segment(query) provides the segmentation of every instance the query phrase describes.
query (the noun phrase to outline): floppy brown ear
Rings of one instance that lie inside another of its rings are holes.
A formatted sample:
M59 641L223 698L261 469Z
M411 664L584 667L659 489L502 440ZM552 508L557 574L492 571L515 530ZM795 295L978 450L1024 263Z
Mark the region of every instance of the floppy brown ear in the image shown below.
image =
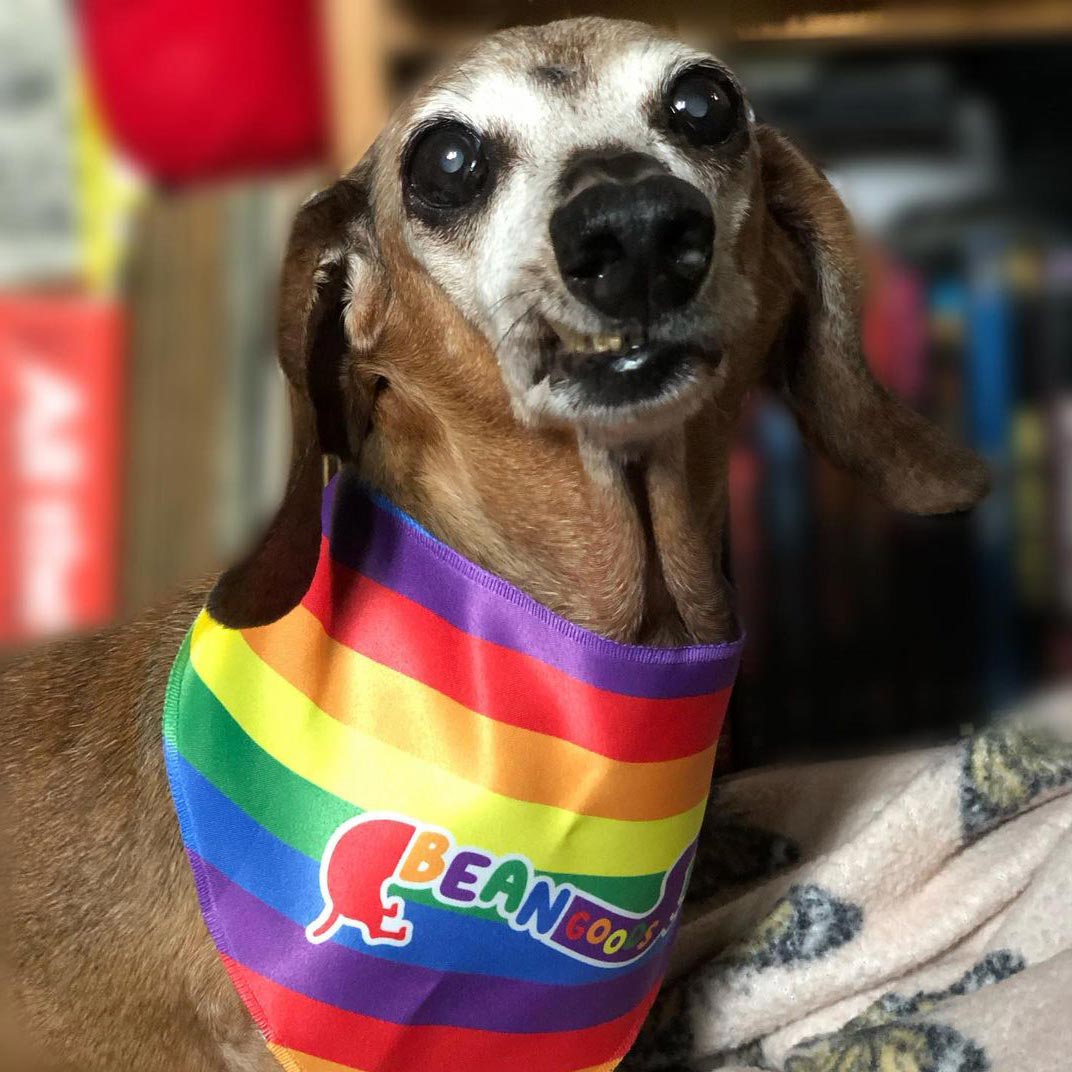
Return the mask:
M340 180L303 204L292 229L283 265L278 332L279 358L289 386L293 433L291 463L283 501L274 519L248 556L221 576L209 597L208 609L215 619L232 628L245 628L275 621L297 605L309 588L318 558L321 534L321 505L325 455L347 460L358 452L372 407L373 381L349 369L351 352L375 344L382 302L376 283L379 277L371 236L367 188L356 173ZM361 336L356 347L351 337L355 327Z
M937 428L899 402L873 379L860 344L863 270L853 226L843 203L826 178L788 141L769 127L756 132L762 155L762 174L767 210L795 248L803 269L801 297L781 345L773 356L771 374L776 385L792 407L806 437L835 463L858 477L890 506L914 514L938 514L962 511L977 503L990 487L987 467L975 453L952 442Z

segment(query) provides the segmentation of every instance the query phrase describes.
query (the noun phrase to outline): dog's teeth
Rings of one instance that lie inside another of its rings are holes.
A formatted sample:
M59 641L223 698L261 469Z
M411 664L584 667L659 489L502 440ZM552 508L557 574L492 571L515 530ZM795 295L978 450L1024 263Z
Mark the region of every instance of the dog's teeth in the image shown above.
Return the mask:
M618 334L601 334L593 337L593 351L599 353L620 351L622 344L622 336Z
M571 353L578 353L590 351L590 339L586 336L567 328L558 328L557 331L565 351Z
M556 332L559 337L564 352L569 354L620 353L623 348L623 335L618 333L601 333L593 335L584 334L564 327L556 327Z

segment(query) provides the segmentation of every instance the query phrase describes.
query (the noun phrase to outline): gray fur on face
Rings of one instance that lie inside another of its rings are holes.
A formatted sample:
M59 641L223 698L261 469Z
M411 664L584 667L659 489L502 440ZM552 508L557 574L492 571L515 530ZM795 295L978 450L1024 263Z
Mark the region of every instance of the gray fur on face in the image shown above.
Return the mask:
M680 144L651 120L675 74L699 62L718 62L641 24L585 19L513 30L488 38L456 67L423 90L395 132L399 159L411 135L435 119L451 118L467 124L492 143L508 146L486 205L456 227L438 229L403 213L402 233L413 255L493 347L517 414L522 420L575 425L601 437L647 438L679 423L716 390L720 376L717 361L691 371L653 399L630 405L601 406L538 372L550 325L588 336L612 330L613 325L566 291L552 248L548 223L561 198L559 184L564 167L578 152L608 146L645 153L657 159L671 174L702 190L713 208L716 236L711 268L696 300L661 322L653 337L660 343L698 343L707 351L722 352L751 325L755 303L752 286L736 262L734 250L749 209L757 164L751 125L732 153L700 153Z

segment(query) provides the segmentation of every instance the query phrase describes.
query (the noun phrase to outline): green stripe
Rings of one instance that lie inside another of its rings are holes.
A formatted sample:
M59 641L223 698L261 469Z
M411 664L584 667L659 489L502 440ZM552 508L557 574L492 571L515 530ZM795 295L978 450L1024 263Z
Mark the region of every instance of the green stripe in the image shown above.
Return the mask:
M259 747L229 714L191 666L183 684L182 740L171 739L183 757L213 784L219 791L280 840L313 860L320 860L332 833L343 823L361 813L361 809L312 785Z
M344 822L362 813L362 809L316 786L280 763L256 744L230 714L185 658L189 647L185 646L179 657L183 661L181 741L177 740L170 717L165 724L165 735L178 750L216 788L274 836L315 861L319 861L332 834ZM558 883L567 882L626 911L645 912L652 908L660 895L662 874L624 877L589 876L539 871ZM404 890L406 898L416 902L434 904L429 891ZM466 913L496 918L494 911L466 908Z

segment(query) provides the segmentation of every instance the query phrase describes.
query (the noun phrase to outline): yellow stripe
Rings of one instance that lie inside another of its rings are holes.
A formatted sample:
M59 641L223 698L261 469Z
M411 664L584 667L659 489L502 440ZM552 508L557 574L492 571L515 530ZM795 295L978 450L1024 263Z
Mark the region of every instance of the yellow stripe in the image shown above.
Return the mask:
M420 681L335 641L311 612L301 605L270 626L243 630L242 635L256 655L326 713L361 732L509 798L545 804L589 815L628 820L663 819L687 811L708 798L715 746L684 758L655 762L627 762L605 757L573 742L488 718Z
M446 827L460 844L478 846L501 855L523 851L539 870L617 877L666 871L697 835L703 815L704 803L669 819L635 821L586 816L548 805L520 801L495 793L345 725L325 713L255 655L239 632L223 628L204 616L195 625L191 642L191 662L200 677L259 747L306 780L364 810L398 811L419 821Z

